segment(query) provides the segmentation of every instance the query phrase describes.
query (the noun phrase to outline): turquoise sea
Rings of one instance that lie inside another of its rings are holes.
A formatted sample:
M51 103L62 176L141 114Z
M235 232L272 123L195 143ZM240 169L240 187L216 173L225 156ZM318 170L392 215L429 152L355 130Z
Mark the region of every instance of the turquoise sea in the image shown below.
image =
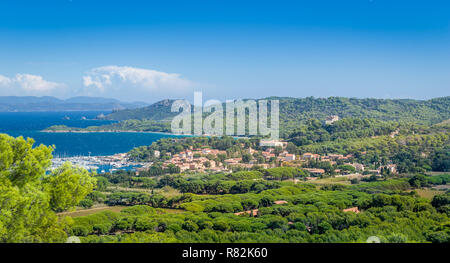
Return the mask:
M56 147L53 153L54 157L66 157L82 155L86 156L105 155L109 155L126 152L137 146L149 145L156 140L167 137L174 137L173 135L153 133L45 133L40 131L52 125L64 125L76 127L84 127L111 123L111 121L99 120L94 120L95 117L101 113L107 114L108 112L91 112L0 112L0 133L5 133L15 137L20 136L33 138L37 144L53 145Z

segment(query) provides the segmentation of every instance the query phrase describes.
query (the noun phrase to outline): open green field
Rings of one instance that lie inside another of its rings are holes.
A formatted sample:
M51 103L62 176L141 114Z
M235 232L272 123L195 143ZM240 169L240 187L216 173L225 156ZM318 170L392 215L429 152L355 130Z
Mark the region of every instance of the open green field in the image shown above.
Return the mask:
M98 207L86 209L82 209L70 212L68 212L58 213L58 216L65 216L76 217L85 216L96 213L100 212L105 211L119 212L125 208L127 207L125 206L101 206L103 207Z
M186 212L186 210L180 209L164 208L159 209L157 210L164 212L162 213L171 214L178 214Z
M331 178L326 178L314 180L306 181L309 183L321 185L334 184L349 185L351 184L350 181L351 178L345 177L329 177Z
M426 188L424 189L417 189L415 190L418 194L420 197L428 199L428 200L432 200L434 196L439 195L437 194L442 194L446 193L443 191L435 190Z

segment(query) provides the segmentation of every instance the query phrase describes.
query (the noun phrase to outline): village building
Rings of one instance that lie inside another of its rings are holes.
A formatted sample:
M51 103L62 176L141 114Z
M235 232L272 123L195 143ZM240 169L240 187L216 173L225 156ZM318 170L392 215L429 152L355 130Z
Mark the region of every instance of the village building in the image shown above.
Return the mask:
M339 120L339 116L335 115L331 115L333 116L328 116L325 120L325 124L328 125L329 125Z
M312 168L301 168L304 170L309 172L310 174L315 175L321 175L325 173L325 170L324 169Z
M256 217L258 215L258 211L260 210L256 209L252 209L254 210L249 210L241 212L234 213L234 215L239 215L237 216L244 214L249 214L251 216Z
M343 212L349 212L360 213L360 211L358 207L350 207L352 208L343 209Z
M319 154L305 153L303 155L304 160L305 159L311 159L309 160L313 159L316 160L320 159L320 155Z
M202 153L205 154L210 154L211 153L211 149L207 148L203 149L202 148Z
M345 159L343 158L345 157L341 154L328 154L327 157L331 160Z
M387 164L389 165L381 166L378 168L378 173L382 174L381 173L381 169L383 168L387 168L390 172L390 173L395 174L397 173L396 166L395 164Z
M263 157L267 160L268 160L273 157L275 157L275 154L268 152L263 152L261 153Z
M275 140L261 140L260 142L260 146L263 147L281 147L285 148L287 146L287 142L283 142Z
M286 154L284 158L286 162L287 161L294 161L295 159L295 154Z
M355 168L356 170L357 171L364 171L364 165L358 163L349 164Z
M242 158L229 158L231 159L227 159L223 161L228 165L237 164L241 162L242 160Z

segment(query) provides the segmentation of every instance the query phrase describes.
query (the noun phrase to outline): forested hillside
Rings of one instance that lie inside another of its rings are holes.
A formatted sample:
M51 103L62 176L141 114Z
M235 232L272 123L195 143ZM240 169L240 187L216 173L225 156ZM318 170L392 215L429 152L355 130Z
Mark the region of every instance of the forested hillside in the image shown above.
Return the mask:
M388 121L400 121L404 123L414 123L428 125L438 123L450 119L450 97L445 97L428 100L392 99L363 99L338 97L320 98L290 98L270 97L266 100L276 99L280 101L280 130L282 137L286 137L288 131L299 127L299 125L305 124L312 118L324 121L327 116L333 115L337 115L341 118L348 118L372 119ZM135 109L120 110L106 116L106 119L122 121L130 119L143 120L168 121L178 113L171 113L171 105L174 100L164 100L147 107Z
M170 123L150 120L132 120L126 120L119 122L105 125L97 126L91 126L84 128L73 127L69 127L65 125L55 125L47 128L42 131L45 132L130 132L128 131L137 132L170 132Z
M392 99L359 99L353 98L331 97L325 99L308 97L300 99L292 98L278 98L280 101L280 122L280 126L286 131L296 127L312 118L324 121L327 116L333 115L337 115L341 118L351 117L364 119L371 118L379 120L409 122L421 124L435 124L450 119L450 97L445 97L428 100L408 100L402 99L398 100Z
M136 190L125 192L115 191L106 195L97 191L93 192L86 200L105 203L112 207L121 207L120 213L107 211L74 218L74 223L68 231L70 235L77 235L85 242L184 242L188 243L203 242L341 242L365 242L369 236L376 235L383 242L399 243L408 242L449 242L448 219L449 193L442 192L430 200L420 197L417 193L421 187L415 182L423 179L425 184L446 184L443 179L448 180L448 175L406 178L364 183L353 185L322 185L303 183L294 184L287 178L270 179L271 170L228 173L227 174L201 175L189 177L183 175L136 177L129 173L105 174L97 179L103 181L104 189L115 189L120 186ZM290 175L299 178L304 177L300 172ZM350 207L357 208L356 212L345 210Z
M280 119L286 122L294 122L299 121L303 122L311 118L316 118L323 121L328 115L337 115L342 118L346 117L363 118L373 118L381 120L393 120L412 121L424 124L438 123L444 120L450 119L450 97L445 97L428 100L388 99L364 99L337 97L320 98L292 98L270 97L264 99L271 100L280 100ZM174 100L164 100L143 108L123 110L117 111L106 116L107 119L114 120L137 119L143 119L162 120L172 117L177 114L171 113L171 106Z
M310 118L324 119L328 115L338 115L342 118L346 117L363 118L373 118L381 120L391 120L414 121L426 124L437 123L450 118L450 97L444 97L427 100L393 99L373 99L369 98L365 99L336 97L322 98L315 98L311 97L298 99L296 98L278 98L274 97L269 99L280 99L280 108L281 118L292 121L297 120L306 120Z
M177 115L177 113L171 113L171 106L174 101L167 99L158 102L146 107L135 109L131 109L119 110L112 113L106 116L105 115L105 119L111 120L115 120L119 121L132 119L141 120L145 119L152 120L156 120L158 121L171 119L173 117Z

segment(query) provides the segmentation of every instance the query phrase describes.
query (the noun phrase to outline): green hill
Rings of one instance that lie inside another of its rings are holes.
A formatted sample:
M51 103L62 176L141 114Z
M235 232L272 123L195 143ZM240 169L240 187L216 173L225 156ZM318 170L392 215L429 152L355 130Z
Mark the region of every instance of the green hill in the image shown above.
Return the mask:
M338 97L320 98L282 98L272 97L271 99L280 99L280 126L282 130L287 131L298 127L299 124L305 124L308 120L313 118L323 121L328 116L333 115L337 115L341 118L345 118L349 117L354 118L367 119L367 118L386 121L395 121L408 122L427 125L435 124L450 119L450 97L444 97L427 100L395 99L363 99Z
M105 116L104 119L121 121L124 120L129 120L133 119L138 120L143 120L143 119L159 121L164 120L168 120L177 115L177 113L171 113L171 106L174 101L167 99L158 102L146 107L134 109L117 110L110 114Z
M427 125L435 124L450 119L450 97L444 97L427 100L397 99L364 99L337 97L321 98L315 98L311 97L303 98L270 97L266 100L278 99L280 103L280 126L282 135L286 135L287 132L299 127L299 125L306 124L309 119L316 119L323 121L328 116L333 115L337 115L341 118L345 118L349 117L354 118L367 119L367 118L386 121L394 121L409 122ZM120 110L107 115L106 119L119 121L132 119L141 120L168 121L178 113L171 113L171 106L174 100L163 100L147 107L135 109Z
M277 99L280 101L280 118L284 121L298 121L303 122L311 118L323 120L330 115L337 115L342 118L346 117L361 118L372 118L382 120L397 120L410 121L425 124L434 124L446 120L450 118L450 97L444 97L427 100L397 99L364 99L337 97L321 98L312 98L314 97L300 98L269 97L268 100ZM143 108L122 110L116 111L104 117L111 120L139 119L166 120L176 115L176 113L172 113L170 108L174 100L167 99Z

